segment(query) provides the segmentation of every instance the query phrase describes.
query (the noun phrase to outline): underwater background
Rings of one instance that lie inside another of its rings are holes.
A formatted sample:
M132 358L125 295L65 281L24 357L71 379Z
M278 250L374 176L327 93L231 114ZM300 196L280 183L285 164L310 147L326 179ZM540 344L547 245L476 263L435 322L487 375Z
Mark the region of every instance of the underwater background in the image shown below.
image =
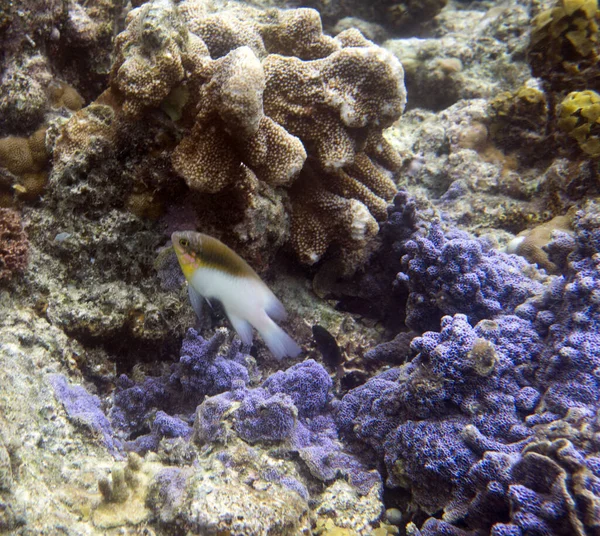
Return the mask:
M0 0L0 533L20 535L247 535L600 536L600 32L597 0L247 0ZM216 237L249 263L288 311L280 325L303 349L299 356L276 359L259 336L243 345L217 300L197 319L170 239L172 233L191 229Z

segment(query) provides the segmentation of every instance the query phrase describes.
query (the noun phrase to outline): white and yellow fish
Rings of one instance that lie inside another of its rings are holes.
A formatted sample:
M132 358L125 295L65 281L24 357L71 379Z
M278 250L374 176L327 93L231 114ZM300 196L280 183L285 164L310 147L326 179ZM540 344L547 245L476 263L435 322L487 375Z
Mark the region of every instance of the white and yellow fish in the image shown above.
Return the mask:
M301 350L294 340L273 321L286 319L286 311L281 303L255 272L243 259L227 246L217 239L201 233L190 231L172 233L172 243L182 270L188 284L188 292L191 303L197 315L201 318L203 300L215 299L220 301L230 322L244 344L252 344L254 326L274 356L279 359L285 356L296 357Z

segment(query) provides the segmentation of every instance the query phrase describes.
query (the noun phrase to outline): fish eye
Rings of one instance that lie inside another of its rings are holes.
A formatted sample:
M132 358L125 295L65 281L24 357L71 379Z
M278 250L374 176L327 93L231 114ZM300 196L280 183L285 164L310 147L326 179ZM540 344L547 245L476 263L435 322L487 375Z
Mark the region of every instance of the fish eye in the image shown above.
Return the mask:
M181 238L179 242L182 247L187 248L189 245L189 240L184 238Z

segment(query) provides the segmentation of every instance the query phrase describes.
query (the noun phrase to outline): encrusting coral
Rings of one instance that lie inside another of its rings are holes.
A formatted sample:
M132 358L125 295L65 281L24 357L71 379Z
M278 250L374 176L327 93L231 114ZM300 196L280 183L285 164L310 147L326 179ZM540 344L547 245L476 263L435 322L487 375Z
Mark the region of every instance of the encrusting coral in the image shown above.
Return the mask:
M208 480L216 495L231 489L232 469L239 473L246 500L236 494L234 504L229 499L213 506L216 515L243 503L254 509L269 500L260 493L266 488L280 489L302 510L312 509L309 499L318 497L319 517L330 518L332 505L339 501L335 523L349 528L363 522L365 530L381 516L381 480L377 471L341 445L332 412L332 379L321 365L311 359L272 374L256 387L257 371L253 358L240 351L239 341L234 341L227 350L222 349L227 333L221 329L207 341L191 328L181 348L181 359L160 375L134 379L123 375L109 402L112 406L109 420L101 410L99 397L90 395L82 386L70 386L63 375L53 374L47 378L70 421L92 432L91 440L103 445L117 458L127 451L127 464L117 463L97 484L102 497L92 513L93 524L103 528L125 524L138 524L158 510L166 516L161 522L172 522L173 518L187 519L185 504L203 503ZM157 460L165 464L188 465L193 461L193 467L164 467ZM187 524L204 523L203 518ZM252 517L247 522L251 524L258 521Z
M302 261L311 265L336 246L363 251L385 217L385 207L396 191L393 176L399 169L401 161L382 136L382 130L400 118L406 100L402 67L393 55L371 43L355 30L348 30L333 38L323 35L319 15L310 9L264 11L244 6L213 13L203 3L191 0L175 5L167 0L155 0L129 12L126 29L117 37L109 88L96 102L77 113L63 129L54 146L55 169L53 181L59 189L67 170L70 177L77 173L78 162L90 166L89 156L96 154L113 159L125 141L138 136L137 150L144 151L139 124L160 121L163 134L162 155L170 155L171 167L154 188L153 199L174 195L172 172L182 177L207 225L219 224L221 236L235 233L232 223L256 221L275 218L264 211L291 214L291 226L269 223L277 247L287 240ZM265 255L269 233L247 231L236 239L251 252L245 257L257 257L250 242ZM89 114L96 107L108 107L104 131L97 132ZM124 198L130 196L132 186L123 185ZM156 115L162 109L169 119ZM70 134L78 123L82 129Z

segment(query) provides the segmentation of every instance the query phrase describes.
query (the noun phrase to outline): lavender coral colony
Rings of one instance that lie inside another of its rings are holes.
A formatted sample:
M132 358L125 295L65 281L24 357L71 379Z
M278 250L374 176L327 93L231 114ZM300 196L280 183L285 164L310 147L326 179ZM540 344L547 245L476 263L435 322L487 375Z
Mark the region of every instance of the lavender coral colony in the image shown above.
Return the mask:
M511 5L438 0L311 1L307 2L192 0L34 2L25 0L0 9L0 530L12 534L154 534L492 536L600 536L600 202L597 75L600 14L595 0L513 1ZM195 275L217 270L220 286L243 268L268 297L260 309L263 323L255 322L257 306L247 286L208 289ZM286 351L251 330L272 318L291 341ZM189 241L199 235L219 246L208 248ZM236 302L237 288L248 292L244 310Z

